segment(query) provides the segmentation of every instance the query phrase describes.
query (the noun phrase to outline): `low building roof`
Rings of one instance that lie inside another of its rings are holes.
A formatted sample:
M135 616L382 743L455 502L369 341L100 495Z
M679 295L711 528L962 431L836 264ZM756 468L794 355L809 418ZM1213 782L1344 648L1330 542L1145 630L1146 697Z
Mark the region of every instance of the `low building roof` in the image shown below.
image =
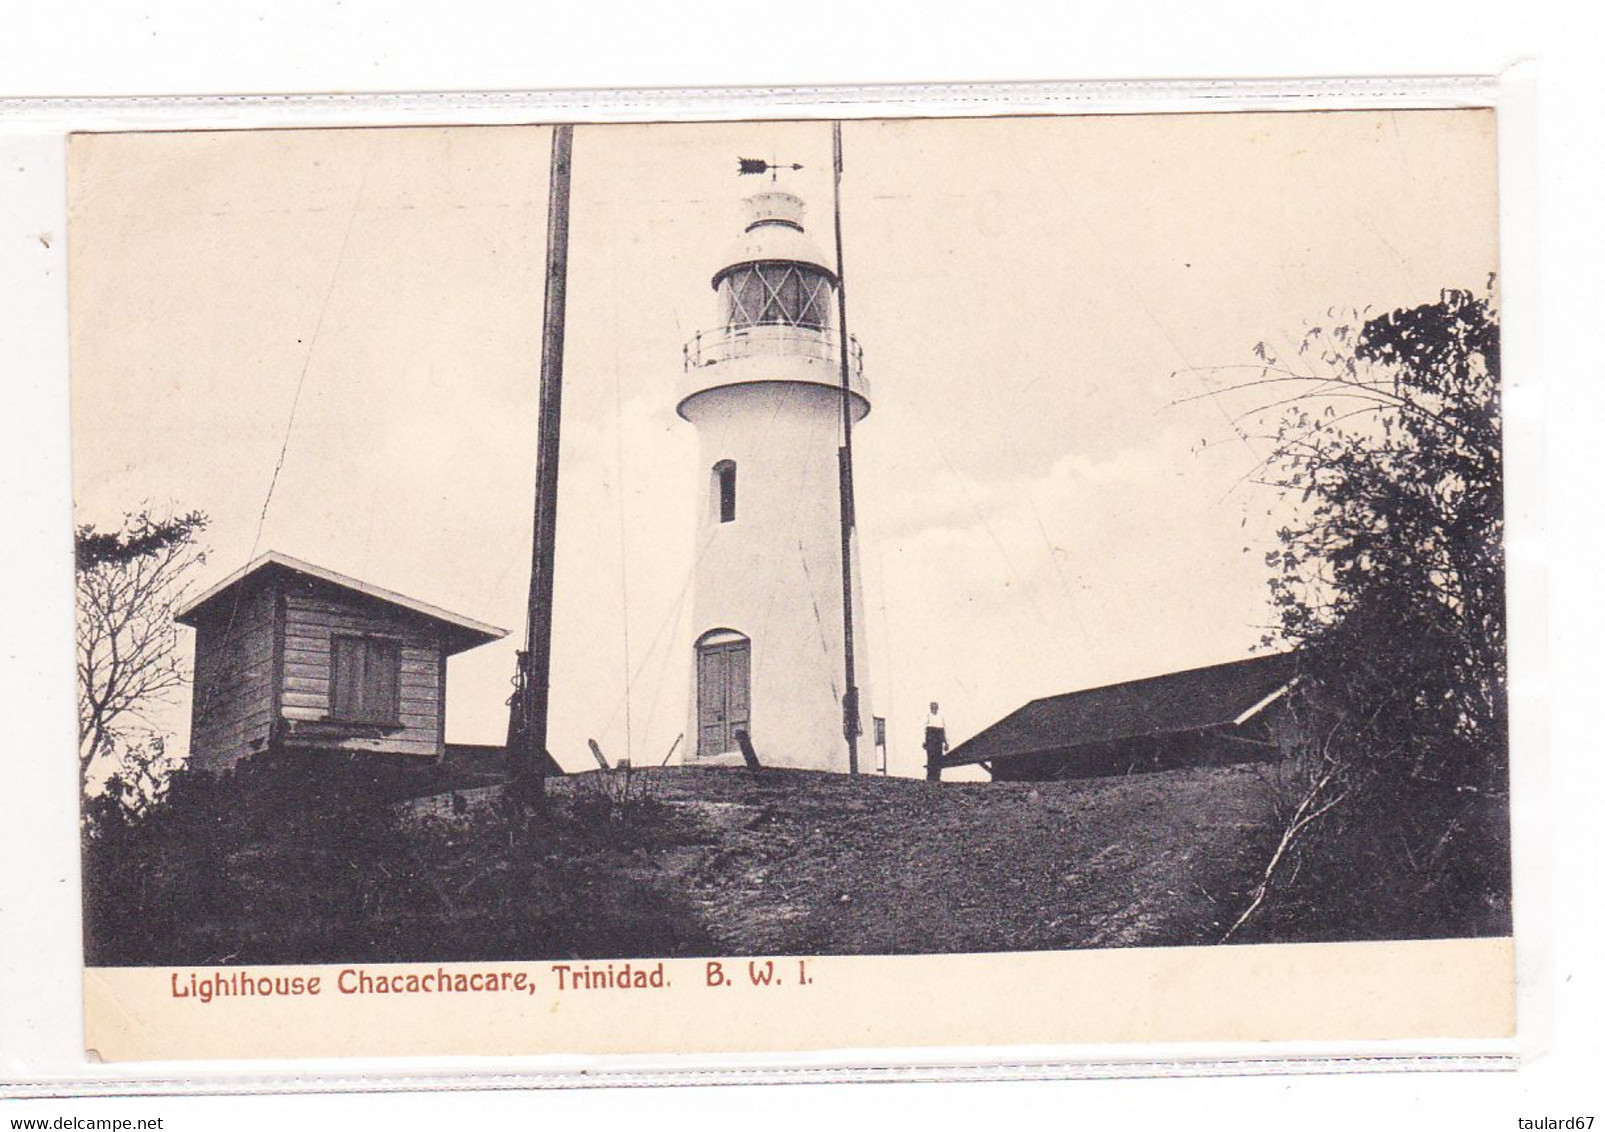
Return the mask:
M221 607L221 598L241 585L275 573L308 578L391 606L440 625L443 629L447 652L452 654L506 637L507 630L461 615L278 552L270 550L185 603L174 615L175 621L193 627L214 609Z
M1125 739L1195 731L1225 725L1245 723L1286 692L1296 677L1297 655L1293 652L1272 654L1036 699L951 749L942 766L966 765L1023 755L1048 753Z

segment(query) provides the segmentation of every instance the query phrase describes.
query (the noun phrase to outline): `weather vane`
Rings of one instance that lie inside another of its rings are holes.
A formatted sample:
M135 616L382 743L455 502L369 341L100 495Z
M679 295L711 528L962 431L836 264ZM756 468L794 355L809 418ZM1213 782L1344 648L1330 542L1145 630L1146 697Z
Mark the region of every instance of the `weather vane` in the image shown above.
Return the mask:
M778 172L783 170L798 171L804 167L800 164L783 164L778 161L740 157L738 161L738 175L761 175L768 173L773 181L778 180Z

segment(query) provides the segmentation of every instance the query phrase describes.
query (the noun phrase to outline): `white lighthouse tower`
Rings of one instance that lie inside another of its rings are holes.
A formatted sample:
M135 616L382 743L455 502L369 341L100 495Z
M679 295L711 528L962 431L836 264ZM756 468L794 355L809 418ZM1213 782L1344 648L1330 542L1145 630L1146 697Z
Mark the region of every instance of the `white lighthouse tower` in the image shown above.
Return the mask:
M843 564L843 484L839 452L844 432L835 270L803 229L804 202L786 191L766 191L747 199L745 229L712 277L722 324L687 343L678 413L698 428L702 468L692 616L693 683L685 762L689 765L740 763L736 732L746 730L763 765L848 772ZM855 537L850 544L860 764L869 745L870 699L865 684L863 608ZM859 347L849 338L849 402L855 423L870 410Z

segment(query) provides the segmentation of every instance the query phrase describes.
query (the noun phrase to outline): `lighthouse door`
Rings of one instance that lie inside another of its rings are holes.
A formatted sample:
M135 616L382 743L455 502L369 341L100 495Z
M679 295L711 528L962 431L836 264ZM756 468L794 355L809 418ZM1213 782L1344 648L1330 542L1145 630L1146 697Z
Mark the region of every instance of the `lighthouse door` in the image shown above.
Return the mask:
M698 722L697 755L712 756L738 749L734 732L748 729L750 722L750 640L727 631L709 635L697 645L697 686Z

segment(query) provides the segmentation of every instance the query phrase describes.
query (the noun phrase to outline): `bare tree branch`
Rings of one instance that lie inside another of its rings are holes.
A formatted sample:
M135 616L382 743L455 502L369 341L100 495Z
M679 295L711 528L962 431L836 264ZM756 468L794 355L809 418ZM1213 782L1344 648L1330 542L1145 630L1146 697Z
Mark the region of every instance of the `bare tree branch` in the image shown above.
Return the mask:
M190 673L178 647L178 631L172 615L190 592L194 568L204 561L205 551L196 541L207 520L201 514L159 516L146 509L126 516L122 529L110 533L81 525L75 540L78 615L76 664L79 694L79 762L86 790L95 764L106 765L123 778L125 792L131 788L143 796L163 775L167 756L151 723L151 710L188 682Z

